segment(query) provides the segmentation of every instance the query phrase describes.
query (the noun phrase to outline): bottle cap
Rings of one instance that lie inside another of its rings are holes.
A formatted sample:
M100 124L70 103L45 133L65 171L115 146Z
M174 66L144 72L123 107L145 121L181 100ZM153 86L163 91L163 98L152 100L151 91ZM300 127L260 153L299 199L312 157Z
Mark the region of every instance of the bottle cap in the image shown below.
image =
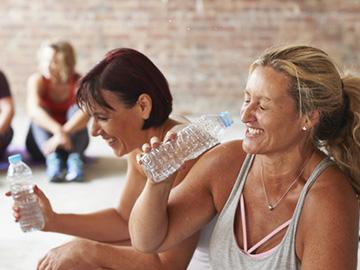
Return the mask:
M233 121L229 113L230 112L224 111L226 112L221 112L219 115L225 126L226 127L228 127L232 125L233 123Z
M9 163L10 163L12 164L22 160L22 158L20 154L14 154L16 155L12 155L8 157L8 159Z

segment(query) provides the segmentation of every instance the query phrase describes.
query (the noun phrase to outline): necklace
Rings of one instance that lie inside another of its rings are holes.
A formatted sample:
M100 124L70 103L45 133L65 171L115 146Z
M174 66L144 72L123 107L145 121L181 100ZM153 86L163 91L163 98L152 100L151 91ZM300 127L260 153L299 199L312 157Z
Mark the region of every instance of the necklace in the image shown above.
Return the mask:
M300 176L301 176L309 162L313 153L313 151L305 163L300 172L295 178L286 190L284 194L274 203L270 203L270 202L266 189L264 181L263 170L263 166L261 166L261 178L263 189L265 195L267 206L270 211L274 210L285 197L290 191L291 189L295 184Z

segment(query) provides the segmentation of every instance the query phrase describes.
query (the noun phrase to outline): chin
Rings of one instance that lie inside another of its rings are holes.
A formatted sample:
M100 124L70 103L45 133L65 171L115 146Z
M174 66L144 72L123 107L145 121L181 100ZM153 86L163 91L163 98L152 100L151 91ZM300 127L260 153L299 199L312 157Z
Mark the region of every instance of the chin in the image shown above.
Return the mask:
M113 149L114 154L118 157L121 157L125 155L126 154L121 151L122 150Z
M259 152L256 146L250 143L248 143L245 141L243 141L242 147L245 153L246 152L248 154L257 154Z

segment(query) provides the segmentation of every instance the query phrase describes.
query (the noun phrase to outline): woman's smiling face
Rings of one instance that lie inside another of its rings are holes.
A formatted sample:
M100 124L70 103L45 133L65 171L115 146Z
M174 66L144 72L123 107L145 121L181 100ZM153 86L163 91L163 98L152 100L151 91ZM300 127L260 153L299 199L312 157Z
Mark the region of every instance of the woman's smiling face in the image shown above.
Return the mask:
M122 156L141 146L144 141L144 132L142 128L144 120L137 102L133 107L129 107L122 103L116 95L111 92L106 90L101 90L104 100L115 110L105 109L98 104L94 103L91 114L93 117L91 132L93 136L101 136L114 151L117 156Z
M292 97L288 94L289 80L283 73L277 71L270 67L260 67L255 68L249 76L245 91L244 102L241 111L241 120L246 126L246 130L243 145L244 150L249 153L266 154L279 151L285 151L291 147L299 144L303 135L301 128L304 122L296 110L295 102Z

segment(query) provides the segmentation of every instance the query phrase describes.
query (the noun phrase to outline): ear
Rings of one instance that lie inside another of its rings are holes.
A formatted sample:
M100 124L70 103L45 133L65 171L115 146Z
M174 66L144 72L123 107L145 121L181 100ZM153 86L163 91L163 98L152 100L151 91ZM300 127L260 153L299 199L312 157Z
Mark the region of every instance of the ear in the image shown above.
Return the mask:
M151 97L147 94L143 93L138 97L137 104L138 107L141 115L144 120L147 120L150 116L150 115L152 108L152 101Z
M311 129L317 125L319 123L320 119L320 112L318 110L314 110L309 113L307 113L304 117L302 128L303 130L307 130Z

